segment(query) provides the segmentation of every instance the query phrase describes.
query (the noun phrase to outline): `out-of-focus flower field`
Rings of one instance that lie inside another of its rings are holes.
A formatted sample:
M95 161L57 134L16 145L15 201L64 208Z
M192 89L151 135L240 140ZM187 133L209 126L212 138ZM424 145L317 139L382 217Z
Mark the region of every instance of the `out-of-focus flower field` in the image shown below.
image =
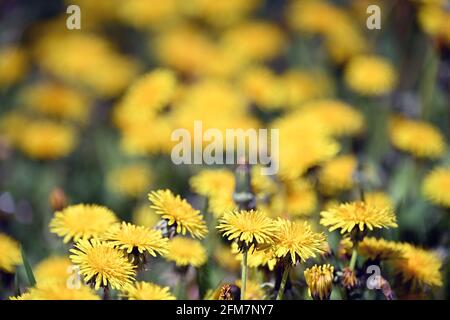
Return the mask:
M0 299L445 299L449 298L450 181L450 2L446 0L126 0L21 1L0 0ZM261 165L251 166L244 161L235 165L173 164L171 132L182 127L194 134L194 121L201 121L204 129L277 129L279 134L278 174L263 175ZM66 7L74 4L80 7L81 29L68 30ZM380 29L368 29L369 5L380 7Z

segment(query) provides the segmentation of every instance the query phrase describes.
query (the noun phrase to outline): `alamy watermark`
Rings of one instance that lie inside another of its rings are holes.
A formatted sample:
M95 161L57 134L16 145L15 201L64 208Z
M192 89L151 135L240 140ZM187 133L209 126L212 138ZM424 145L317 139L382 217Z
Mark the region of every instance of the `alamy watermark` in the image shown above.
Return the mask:
M173 131L171 135L171 141L179 142L173 148L171 154L171 159L174 164L205 164L209 165L216 164L236 164L239 159L245 158L249 164L255 165L259 164L263 166L262 175L274 175L278 173L279 167L278 161L279 155L279 129L225 129L225 137L222 131L216 128L209 128L203 131L203 125L202 121L194 121L193 138L190 131L184 128L180 128Z

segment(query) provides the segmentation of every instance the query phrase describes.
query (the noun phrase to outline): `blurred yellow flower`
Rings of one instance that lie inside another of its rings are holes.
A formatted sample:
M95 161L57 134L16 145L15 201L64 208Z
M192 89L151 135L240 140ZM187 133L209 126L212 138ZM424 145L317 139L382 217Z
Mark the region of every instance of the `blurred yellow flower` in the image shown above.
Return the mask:
M171 191L166 189L167 190L161 190L153 191L147 196L152 204L151 207L164 219L168 221L168 226L174 225L178 234L185 235L187 230L194 238L204 238L208 231L204 220L199 210L195 210L185 199L183 199L178 195L174 195Z
M151 208L147 205L140 205L133 211L132 215L132 219L133 223L137 225L142 226L149 228L153 228L158 222L160 217L155 211L155 210Z
M257 282L251 280L247 280L246 285L245 297L243 298L246 300L264 300L265 298L265 292ZM240 288L241 288L241 284L242 286L241 280L236 280L234 284Z
M108 229L113 224L117 222L117 218L113 212L107 208L102 206L96 205L79 204L67 207L61 211L57 211L50 222L50 231L61 237L64 237L65 244L71 240L75 242L81 239L88 239L93 237L97 237Z
M402 259L402 248L399 244L392 241L388 241L384 239L378 239L371 237L365 237L358 245L358 252L366 258L373 260L379 259L383 260Z
M254 247L256 246L251 246L248 251L247 258L247 264L249 268L256 268L265 267L272 271L273 271L277 262L276 257L270 247L263 246L260 250ZM240 251L239 245L234 241L231 246L231 251L235 256L235 261L238 261L240 266L243 259L243 255Z
M318 174L318 178L320 185L320 190L326 194L331 195L336 194L343 191L347 191L351 189L354 185L354 173L357 168L357 158L353 155L341 155L324 163L320 170Z
M217 264L224 268L225 269L231 271L238 271L240 267L241 263L237 260L235 255L231 248L229 246L225 245L220 245L215 248L214 253L214 258Z
M402 151L410 153L416 157L434 159L442 157L447 148L446 142L444 137L438 129L431 124L424 121L407 119L398 117L394 117L389 124L389 136L393 146Z
M359 55L351 59L346 66L345 70L344 79L348 87L354 91L362 95L373 96L377 96L390 93L394 88L397 82L397 72L391 63L383 57L368 55Z
M183 237L177 236L170 240L169 243L168 253L165 257L167 260L175 262L176 265L180 267L185 267L191 265L194 267L200 267L206 262L207 258L207 254L205 249L200 241Z
M78 139L76 131L70 126L42 120L43 121L36 121L28 122L28 125L24 127L18 142L18 148L32 159L52 160L64 157L71 153L78 143Z
M3 233L0 233L0 270L9 273L14 273L16 267L22 263L22 260L19 243L15 240L9 236Z
M27 58L26 54L24 50L17 47L11 46L9 47L4 47L0 48L0 88L12 85L16 83L23 78L27 70L28 66Z
M394 209L394 204L388 193L383 192L381 191L374 191L370 192L364 193L364 200L369 206L373 206L381 208L389 208Z
M307 268L304 272L305 279L308 286L308 290L310 295L316 300L328 300L330 296L332 290L334 275L334 267L329 264L323 265L315 265L311 268Z
M275 211L281 214L286 213L292 217L298 217L307 216L314 212L318 203L317 195L310 181L300 178L301 179L289 180L284 180L285 190L285 194L275 198L272 200L275 207L282 207Z
M367 229L372 230L375 228L396 228L397 226L395 215L391 208L386 207L382 208L369 205L364 202L352 202L350 203L343 203L338 206L334 206L326 210L321 212L321 217L320 224L328 227L329 231L340 229L341 234L349 233L356 227L359 231L363 231Z
M144 29L154 27L159 27L177 18L178 8L177 9L178 0L166 0L162 1L156 0L130 0L128 1L119 1L115 2L117 6L116 9L117 14L122 21L137 28L142 28Z
M425 197L433 203L439 205L450 208L450 167L437 167L427 174L424 179L422 185L422 192Z
M38 284L52 282L50 283L66 284L69 279L72 273L72 264L69 258L65 256L52 256L42 260L34 267L33 271L35 275Z
M153 179L152 173L147 165L139 163L133 163L135 164L125 165L115 169L108 173L107 182L109 189L116 193L126 196L131 197L137 198L144 194L151 184Z
M218 197L222 194L229 194L233 192L235 187L234 176L232 172L228 170L224 169L204 169L194 176L190 178L190 185L193 191L203 196L208 197L212 197L216 196Z
M70 249L71 254L70 258L73 263L79 266L81 274L86 282L93 285L97 291L101 287L110 287L113 289L123 289L132 284L135 278L135 268L122 251L115 249L111 243L106 242L95 239L87 240L82 239L77 242L74 249Z
M70 288L64 283L56 283L48 282L43 284L39 284L28 291L17 297L9 298L15 300L100 300L99 296L96 295L94 291L90 288L84 285L79 288Z
M123 289L122 296L130 300L175 300L176 298L170 292L168 287L162 287L153 283L146 282L140 281L134 284Z

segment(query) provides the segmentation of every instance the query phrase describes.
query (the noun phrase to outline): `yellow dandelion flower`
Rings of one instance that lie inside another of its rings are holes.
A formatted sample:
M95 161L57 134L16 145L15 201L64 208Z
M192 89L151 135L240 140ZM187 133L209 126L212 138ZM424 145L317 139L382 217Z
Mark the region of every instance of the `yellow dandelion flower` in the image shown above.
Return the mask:
M265 247L260 250L253 245L249 249L247 255L247 264L249 268L253 268L266 267L271 271L273 271L276 264L277 260L272 251L269 247ZM234 242L231 246L231 251L235 256L235 261L242 262L243 258L243 254L241 252L238 244Z
M245 297L243 298L246 300L264 300L265 298L265 292L257 282L251 280L247 280L246 285ZM235 285L240 288L241 288L242 282L241 284L241 280L235 280Z
M50 82L39 82L26 88L20 93L23 103L30 109L37 112L60 119L65 119L74 121L80 123L85 123L89 114L89 98L79 90L58 83Z
M151 192L148 197L152 204L151 208L155 209L156 213L160 214L162 218L167 220L169 226L175 225L177 233L185 235L187 230L193 237L200 238L204 238L207 233L207 229L206 224L199 210L195 210L185 199L183 199L178 195L174 195L171 191L166 189L167 190L159 190Z
M294 180L289 180L283 181L286 189L285 196L281 196L279 201L282 202L277 206L281 206L281 210L274 210L281 214L286 213L294 217L298 217L307 216L311 214L316 209L318 201L317 199L317 195L310 181L303 179L298 179ZM272 201L278 201L276 196ZM275 202L274 205L278 205Z
M152 1L149 6L149 2L145 0L132 0L124 2L120 1L116 4L117 8L115 11L121 20L126 23L137 28L145 29L149 27L156 27L165 23L163 22L169 21L177 16L178 9L176 0L156 1Z
M347 258L351 256L352 254L353 247L353 243L349 236L344 236L340 241L338 247L338 256L342 258Z
M340 192L350 190L354 185L354 173L357 168L357 160L355 156L351 155L341 155L324 163L319 172L318 177L320 188L325 194L330 195L336 194Z
M233 193L235 185L234 177L233 173L228 170L224 169L212 170L207 169L201 171L190 179L190 184L193 191L203 196L209 197L222 194L220 193Z
M338 100L324 99L313 101L302 105L302 110L309 119L314 122L320 123L328 134L339 137L340 136L353 136L359 134L364 128L365 122L362 114L351 106Z
M134 285L126 287L123 291L122 296L130 300L176 300L175 296L170 293L169 287L163 287L156 284L142 281L138 281Z
M159 220L159 216L155 211L155 210L151 208L147 205L140 205L133 211L132 216L132 220L135 225L143 226L148 228L152 228L157 224Z
M21 265L22 261L19 243L13 239L9 236L3 233L0 233L0 270L9 273L14 273L16 266Z
M380 191L374 191L370 192L364 193L364 200L369 206L373 206L381 208L389 208L394 209L394 204L392 200L388 194L384 192Z
M389 135L392 145L400 150L411 154L419 158L427 158L434 159L442 157L447 148L445 139L436 127L426 122L418 120L413 120L396 117L389 122Z
M297 264L298 261L304 262L308 259L316 256L316 253L321 253L325 252L327 248L327 244L325 236L323 233L319 233L313 232L310 225L306 222L293 222L279 217L276 223L277 229L273 246L273 251L275 256L282 259L285 258L290 259L293 265Z
M364 202L352 202L350 203L343 203L338 206L334 206L326 210L321 212L321 217L320 224L324 225L331 231L338 229L341 229L341 233L351 232L356 226L360 231L364 231L367 227L370 231L376 228L396 228L397 226L395 215L391 208L381 208L369 205Z
M107 241L117 248L126 251L127 253L131 253L136 250L140 253L148 253L154 257L158 254L163 255L167 253L168 243L168 239L164 238L163 237L161 232L157 230L151 229L141 226L136 226L130 223L123 222L120 224L116 224L112 226L104 233L100 237L102 240Z
M70 250L71 253L70 258L73 263L79 266L81 274L86 282L94 284L96 291L101 287L109 286L114 289L121 289L133 283L135 276L135 268L122 251L115 249L111 243L106 242L95 239L87 240L81 239L75 244L75 248Z
M61 211L57 211L50 223L50 231L61 237L64 237L64 242L66 243L72 240L76 242L80 239L86 239L99 236L100 234L104 232L113 224L117 222L117 219L114 213L105 207L97 205L78 204L67 207Z
M240 267L241 264L236 257L230 246L220 245L215 248L214 253L214 257L216 262L225 269L227 270L234 271L238 271Z
M86 286L82 286L79 288L71 288L67 287L66 283L58 283L46 282L48 283L39 284L34 288L32 288L27 292L18 297L12 298L15 300L100 300L99 296L90 288Z
M423 195L433 203L439 205L450 208L450 196L449 192L450 188L450 167L438 167L433 170L427 175L425 177L422 184L422 191Z
M364 55L362 56L357 56L351 59L347 65L345 70L344 79L348 87L354 91L362 95L375 96L387 94L393 90L397 82L397 74L391 63L385 59L377 56Z
M144 193L147 190L153 179L152 174L148 166L141 164L138 163L134 164L128 165L115 169L108 174L107 179L108 186L112 191L126 196L133 197L138 197Z
M224 212L232 210L236 210L238 207L234 201L232 192L228 192L230 193L223 193L217 194L209 198L208 207L208 208L215 216L219 218L220 217L224 214Z
M59 283L66 284L73 270L72 267L73 266L69 258L64 256L53 256L45 259L41 261L37 264L33 270L38 284L49 282L55 282Z
M29 123L22 132L18 145L19 149L31 158L49 160L61 158L66 156L72 152L76 146L77 142L77 135L75 131L71 126L59 124L47 121L34 121Z
M402 254L401 246L393 241L388 241L384 239L378 239L371 237L365 237L358 245L358 252L363 256L369 259L374 260L378 259L385 260L396 259L401 258Z
M15 111L9 111L11 112L4 113L0 119L0 135L5 137L7 139L8 143L15 146L19 146L22 136L23 132L30 122L30 118L21 112Z
M272 243L274 234L276 228L273 220L260 211L253 211L237 210L235 211L227 211L220 219L217 228L228 240L235 240L241 242L245 242L246 245Z
M420 248L414 246L410 244L405 243L400 245L403 252L402 258L394 260L394 267L402 276L405 282L411 282L414 287L423 287L427 286L434 287L434 286L438 287L442 286L442 275L440 270L442 267L442 260L438 257L436 253Z
M171 240L169 242L168 254L165 257L167 260L175 262L176 265L180 267L185 267L191 265L194 267L200 267L206 262L207 258L207 254L205 249L200 242L200 241L183 237L176 236Z
M311 297L312 296L314 300L325 300L329 299L332 289L334 274L334 267L329 264L324 265L315 265L311 268L307 268L304 272L305 279L308 286L308 290Z
M20 48L11 46L11 47L0 48L0 87L3 87L15 84L24 76L28 67L27 59L26 54L24 50Z

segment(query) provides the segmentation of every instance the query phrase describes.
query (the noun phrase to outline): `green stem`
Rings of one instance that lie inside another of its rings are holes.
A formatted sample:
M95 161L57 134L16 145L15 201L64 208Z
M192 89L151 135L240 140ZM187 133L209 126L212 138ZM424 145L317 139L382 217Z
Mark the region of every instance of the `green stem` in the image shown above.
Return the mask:
M356 265L357 257L357 250L354 246L350 262L350 265L349 266L352 271L354 271Z
M282 278L279 290L277 295L276 300L282 300L284 293L286 285L289 272L289 267L287 264L284 268L282 276Z
M246 247L243 252L242 266L241 275L241 300L245 300L246 285L247 279L247 274L248 268L247 264L248 250Z

